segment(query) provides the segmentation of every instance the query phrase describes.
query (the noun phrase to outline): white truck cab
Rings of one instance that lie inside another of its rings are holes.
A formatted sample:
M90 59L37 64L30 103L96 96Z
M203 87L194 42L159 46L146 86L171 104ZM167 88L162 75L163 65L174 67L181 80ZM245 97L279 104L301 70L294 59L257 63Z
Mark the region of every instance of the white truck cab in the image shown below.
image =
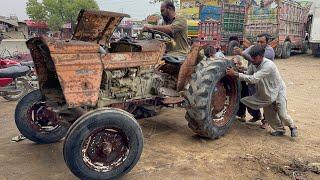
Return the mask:
M320 57L320 2L317 2L314 7L313 12L313 17L311 27L310 38L309 43L310 41L310 47L312 51L312 54L317 57Z

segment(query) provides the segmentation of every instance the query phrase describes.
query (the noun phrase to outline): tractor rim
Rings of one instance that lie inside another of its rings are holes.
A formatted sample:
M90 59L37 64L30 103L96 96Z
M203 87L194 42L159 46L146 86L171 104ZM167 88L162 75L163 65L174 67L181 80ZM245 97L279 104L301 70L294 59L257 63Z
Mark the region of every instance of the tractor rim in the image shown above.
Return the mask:
M129 152L129 141L127 136L122 131L117 128L113 128L103 127L104 128L99 128L91 132L85 140L82 146L81 155L82 153L82 158L85 164L91 169L98 172L108 172L120 166L127 159Z
M233 115L234 112L233 112L237 102L237 81L234 79L230 77L225 77L219 81L215 87L211 99L211 109L210 113L212 118L212 123L217 126L221 127L226 125L231 119Z

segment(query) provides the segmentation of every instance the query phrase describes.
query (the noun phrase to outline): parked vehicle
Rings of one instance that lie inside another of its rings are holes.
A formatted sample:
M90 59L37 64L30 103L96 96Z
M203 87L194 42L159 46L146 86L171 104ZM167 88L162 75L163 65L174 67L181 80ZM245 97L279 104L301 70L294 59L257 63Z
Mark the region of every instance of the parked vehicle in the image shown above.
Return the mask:
M220 44L221 50L225 52L228 55L232 55L234 47L238 47L242 45L243 41L244 20L246 7L243 5L232 4L222 3L222 6L201 6L200 11L200 18L201 22L207 22L211 20L220 22L222 26L217 26L221 29L217 31L221 34ZM210 29L205 31L211 33Z
M205 48L205 50L206 56L211 57L218 51L216 50L220 50L221 46L221 41L222 37L221 32L221 22L219 21L215 21L211 20L209 21L204 21L199 23L199 32L197 38L197 39L192 40L194 41L193 44L206 47Z
M18 100L30 91L31 91L38 88L38 83L33 61L20 62L16 59L10 58L12 59L0 59L0 70L2 74L0 79L1 83L0 87L2 87L0 91L2 95L1 96L7 100L13 101ZM28 70L26 74L22 76L21 75L25 73L23 71ZM14 77L9 77L12 76Z
M319 1L317 5L316 3L315 9L314 7L312 22L311 29L309 43L310 41L310 49L312 50L312 54L317 57L320 57L320 26L318 26L320 23L320 5Z
M76 176L82 179L115 179L129 172L139 160L143 147L143 137L141 129L136 119L156 115L162 107L173 107L177 105L186 108L186 119L190 128L201 136L213 139L219 138L225 134L235 119L240 97L240 83L237 79L226 76L226 68L235 66L232 60L212 60L203 56L203 47L194 45L186 57L173 55L165 52L167 47L172 43L172 38L167 34L157 31L148 31L145 39L136 40L124 39L109 44L109 39L121 20L129 15L112 12L82 10L79 15L73 38L69 41L52 40L48 41L39 37L31 38L27 43L35 63L39 79L39 89L32 92L23 97L17 105L15 112L15 120L17 127L25 137L37 143L51 143L56 142L66 136L63 149L63 156L68 167ZM105 50L101 45L109 45Z
M308 43L305 39L305 25L307 22L308 13L310 9L311 3L301 3L291 0L267 0L263 3L259 3L264 7L250 6L249 7L246 14L244 35L245 37L244 44L245 48L249 47L250 45L255 43L258 35L264 33L268 34L272 36L272 40L269 44L275 49L276 56L284 59L290 57L292 50L298 50L303 53L307 52L308 48Z
M29 67L23 66L9 66L11 67L1 68L0 71L0 96L7 100L12 101L18 100L19 99L26 94L30 88L30 86L28 80L23 76L26 76L30 71Z
M228 3L221 1L206 1L202 3L197 3L197 1L185 0L181 2L181 9L180 14L184 15L188 20L188 35L192 43L196 42L202 44L207 43L208 46L215 47L219 46L219 49L225 52L226 54L231 55L234 47L242 45L243 40L244 20L246 10L247 2L241 1L233 1ZM216 24L218 24L219 31L218 29L219 34L211 34L217 31L211 31ZM213 36L214 42L210 42L210 40ZM216 42L216 37L219 39L218 44ZM198 34L194 33L198 31Z

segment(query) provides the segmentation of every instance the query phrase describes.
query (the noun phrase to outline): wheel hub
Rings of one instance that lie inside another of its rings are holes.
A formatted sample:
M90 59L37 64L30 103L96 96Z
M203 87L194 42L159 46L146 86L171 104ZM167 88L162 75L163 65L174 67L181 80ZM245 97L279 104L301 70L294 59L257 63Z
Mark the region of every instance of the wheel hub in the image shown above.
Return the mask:
M225 77L218 82L216 86L213 94L211 100L211 109L212 123L213 123L218 126L223 126L227 123L229 122L232 117L234 107L236 106L237 101L237 88L236 90L237 85L237 81L234 79L229 77Z
M101 128L94 131L88 136L84 142L82 150L82 156L84 161L87 166L96 171L101 172L107 172L117 167L123 163L127 157L129 152L129 148L127 136L122 132L114 128Z
M34 130L35 130L39 132L47 132L52 131L60 126L58 122L58 118L56 114L52 111L47 108L44 103L40 102L42 103L37 103L30 107L28 111L28 122L30 123Z
M223 84L219 82L216 86L215 91L215 92L212 99L213 113L217 113L223 110L224 106L225 106L226 96L226 90L223 85Z

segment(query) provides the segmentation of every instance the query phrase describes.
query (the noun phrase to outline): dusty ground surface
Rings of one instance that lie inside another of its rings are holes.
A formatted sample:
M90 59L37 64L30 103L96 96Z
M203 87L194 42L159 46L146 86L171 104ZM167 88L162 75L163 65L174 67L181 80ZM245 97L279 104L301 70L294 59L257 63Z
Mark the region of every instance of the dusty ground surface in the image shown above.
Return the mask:
M287 85L289 113L294 119L299 129L300 136L294 140L289 137L289 129L284 137L272 137L264 130L260 129L258 124L247 124L236 121L226 135L217 140L210 140L197 137L187 126L183 109L165 109L161 115L140 121L143 130L145 143L143 154L139 162L131 172L124 177L124 179L289 179L293 178L308 179L320 179L320 176L310 170L306 166L309 162L313 163L320 162L320 123L319 119L320 101L320 60L307 55L296 55L287 60L277 60L276 62ZM64 162L62 154L62 142L49 145L38 145L26 140L16 143L10 142L11 138L19 134L14 122L13 115L16 103L0 99L0 179L76 179L68 169Z

